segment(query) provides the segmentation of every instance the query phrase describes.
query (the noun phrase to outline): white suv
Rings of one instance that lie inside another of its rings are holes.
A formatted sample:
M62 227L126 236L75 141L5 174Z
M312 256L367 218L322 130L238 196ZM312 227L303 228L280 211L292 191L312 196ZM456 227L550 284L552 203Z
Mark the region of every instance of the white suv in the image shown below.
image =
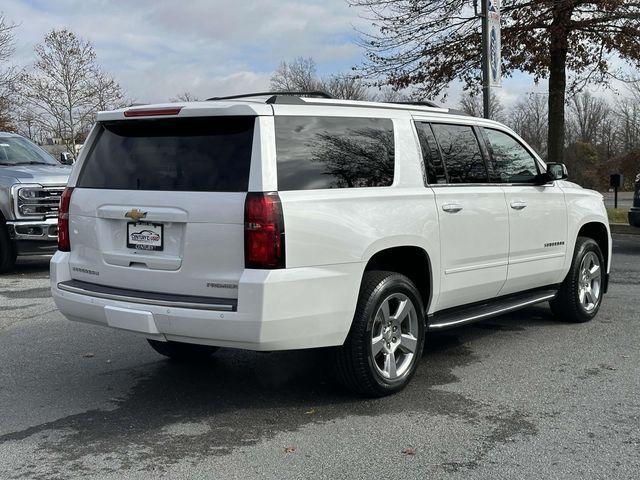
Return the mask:
M257 94L202 102L139 107L100 113L61 200L59 250L51 261L51 289L58 308L69 319L141 333L160 354L179 359L208 357L218 346L270 351L333 346L337 377L349 388L366 395L386 395L407 385L419 362L427 332L460 325L549 300L558 319L580 323L595 317L606 291L611 254L610 232L601 195L565 181L566 171L561 163L545 165L531 148L506 126L434 106L357 102L279 94L262 96Z

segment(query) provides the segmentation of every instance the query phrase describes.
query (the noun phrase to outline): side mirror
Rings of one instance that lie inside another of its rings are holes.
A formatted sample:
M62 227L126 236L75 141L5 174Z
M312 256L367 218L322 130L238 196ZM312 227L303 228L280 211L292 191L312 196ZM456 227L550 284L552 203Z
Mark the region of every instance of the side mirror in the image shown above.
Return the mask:
M565 165L561 163L547 163L547 171L545 176L547 181L563 180L568 178L568 173L567 169Z

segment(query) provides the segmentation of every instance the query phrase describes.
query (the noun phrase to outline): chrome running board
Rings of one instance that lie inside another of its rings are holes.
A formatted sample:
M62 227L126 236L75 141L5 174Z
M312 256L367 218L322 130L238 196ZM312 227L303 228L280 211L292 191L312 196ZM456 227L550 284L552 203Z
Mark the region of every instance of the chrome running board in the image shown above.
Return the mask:
M494 299L490 301L449 309L433 314L429 319L428 330L442 330L480 321L553 299L557 294L557 289L543 289Z

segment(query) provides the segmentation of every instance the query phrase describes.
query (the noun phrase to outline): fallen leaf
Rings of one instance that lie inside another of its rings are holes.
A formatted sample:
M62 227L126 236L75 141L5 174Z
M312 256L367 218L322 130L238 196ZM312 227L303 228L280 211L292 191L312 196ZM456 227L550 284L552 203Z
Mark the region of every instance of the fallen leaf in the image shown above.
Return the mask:
M93 358L95 356L94 353L89 353L91 352L83 354L83 357L86 358Z
M401 451L406 456L411 456L415 455L415 449L411 447L407 447Z
M284 450L285 453L294 453L296 451L296 447L294 446L286 446Z
M311 409L305 412L306 415L310 414L314 414L315 413L315 409Z

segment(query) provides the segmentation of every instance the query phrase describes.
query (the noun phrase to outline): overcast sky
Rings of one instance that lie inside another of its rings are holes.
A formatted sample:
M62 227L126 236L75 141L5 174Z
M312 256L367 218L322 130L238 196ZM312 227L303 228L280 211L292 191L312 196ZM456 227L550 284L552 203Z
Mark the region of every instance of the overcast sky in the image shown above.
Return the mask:
M320 74L346 72L361 62L363 52L356 43L355 27L366 30L371 27L360 18L356 9L348 7L345 0L290 1L286 0L239 0L231 1L209 0L1 0L0 9L8 20L18 24L16 62L25 65L33 61L33 47L52 28L69 28L94 44L100 64L119 81L130 98L138 102L164 101L186 90L202 98L213 96L268 89L270 75L281 60L290 60L300 56L311 56L317 61ZM506 81L501 94L506 104L510 104L525 92L534 90L531 78L517 74L514 79ZM458 87L453 87L448 103L457 104Z

